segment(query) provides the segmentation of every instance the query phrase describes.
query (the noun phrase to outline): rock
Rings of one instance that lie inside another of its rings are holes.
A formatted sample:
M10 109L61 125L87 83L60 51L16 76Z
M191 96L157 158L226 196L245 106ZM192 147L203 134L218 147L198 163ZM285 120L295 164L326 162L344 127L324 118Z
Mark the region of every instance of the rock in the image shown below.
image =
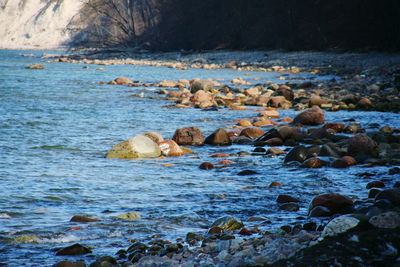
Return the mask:
M335 218L328 223L325 227L321 235L324 237L331 236L335 236L339 234L344 233L356 227L357 227L360 222L359 220L353 217L344 215Z
M369 182L366 186L366 189L377 188L381 188L385 187L385 186L384 182L380 181L373 181Z
M400 214L399 212L389 211L390 212L385 212L375 216L371 217L369 221L370 224L377 228L394 229L400 227Z
M264 120L260 120L253 123L253 125L257 127L272 126L276 125L276 123L268 119L262 119Z
M214 168L214 165L212 163L208 162L202 162L204 163L200 164L199 168L205 170L210 170Z
M160 133L154 132L147 132L145 133L144 134L144 135L152 140L156 143L159 144L160 142L164 141L164 139Z
M221 146L225 146L230 145L232 144L231 139L230 139L228 134L224 129L220 128L221 129L218 129L205 139L205 143L210 145Z
M295 117L293 122L294 124L311 125L316 125L323 124L324 122L324 113L319 107L315 106L311 108L306 110L299 114Z
M383 190L375 188L371 188L369 191L368 196L368 198L375 198L377 194L381 192Z
M214 104L212 96L210 94L203 90L200 90L193 94L193 95L190 99L191 102L198 107L203 108L208 108L214 106Z
M271 147L270 149L269 147L267 152L268 154L276 156L277 155L285 154L286 152L281 149L275 147Z
M26 67L27 69L36 70L42 70L44 69L44 65L40 64L32 64Z
M279 194L276 200L278 204L279 202L280 204L284 203L295 202L299 202L301 201L297 198L287 195L281 194L280 196Z
M249 127L253 126L251 122L247 120L239 120L238 123L239 126L245 127Z
M100 219L92 217L85 216L83 215L75 215L71 218L70 222L78 222L82 223L95 222L100 221Z
M286 85L280 85L276 92L281 96L283 96L286 100L291 101L294 99L294 93L290 87Z
M272 138L266 141L265 140L265 144L271 147L276 146L282 146L283 144L283 140L281 138L277 137L273 138Z
M390 168L388 172L389 176L390 175L400 174L400 168L398 167L392 167L394 168Z
M302 163L301 167L308 168L321 168L323 166L323 162L317 157L312 157L306 160Z
M253 139L257 138L265 133L264 132L264 131L257 127L248 127L246 128L245 128L241 131L240 136L244 136Z
M149 158L155 158L161 156L161 151L158 145L152 140L150 138L143 135L138 135L134 137L127 140L116 145L108 152L106 157L110 159L116 158L121 159Z
M88 267L115 267L120 266L118 263L116 259L110 256L103 256L99 258L96 261L89 265L91 266Z
M225 216L216 220L211 226L212 227L219 227L224 230L227 231L227 230L230 231L238 230L244 227L244 224L239 220L231 216Z
M326 123L323 127L327 129L329 129L333 130L337 133L343 132L344 128L345 128L345 124L343 123Z
M260 116L262 117L273 118L279 118L280 115L278 111L274 109L271 109L267 110L260 112Z
M295 162L303 163L307 158L308 156L308 151L306 147L301 145L299 146L297 146L291 149L285 158L284 163Z
M357 105L361 108L368 108L372 107L372 103L370 99L366 98L362 98L358 101Z
M239 233L239 235L245 236L249 236L254 234L255 233L246 228L242 228Z
M73 262L71 261L62 261L58 262L59 263L53 265L53 267L85 267L87 266L84 261Z
M135 221L140 219L141 217L139 213L137 212L126 212L128 213L123 213L114 217L116 219L127 221Z
M251 170L244 170L240 171L237 175L241 176L245 176L259 174L255 171Z
M323 99L318 95L312 94L309 100L309 105L310 107L317 106L321 107L322 104L326 104L327 102L327 101Z
M353 209L353 201L349 198L345 196L339 194L334 193L330 193L326 194L318 195L312 199L309 209L310 211L314 209L315 207L320 206L327 208L330 212L330 215L339 214L343 214L350 213Z
M208 234L214 235L218 235L223 233L224 231L225 230L220 227L216 226L212 227L211 227L208 232Z
M77 255L79 255L91 253L92 251L88 248L82 245L78 244L74 244L74 245L69 246L61 249L56 252L56 256Z
M361 156L363 156L378 157L379 153L379 149L377 143L371 139L371 138L364 134L358 134L347 140L349 141L348 142L348 154L354 157Z
M309 211L309 216L312 217L328 217L332 215L331 211L327 208L322 206L316 206Z
M292 107L292 106L291 102L287 100L284 96L274 96L276 97L271 97L269 102L268 102L271 107L278 108L287 109Z
M204 137L200 129L196 127L188 127L184 128L180 128L176 130L172 139L173 140L179 145L188 145L199 146L204 145Z
M126 77L119 77L115 79L114 82L115 84L120 85L126 85L133 84L133 81L130 79Z
M181 156L185 153L183 151L176 142L172 140L167 140L159 143L159 146L162 153L162 155L170 157Z
M384 200L385 200L389 201L392 205L396 206L400 206L400 188L390 188L392 189L388 189L384 190L377 194L376 198L375 196L375 201Z
M276 181L272 181L269 186L269 188L275 187L279 187L282 186L282 183Z
M213 90L213 82L208 80L192 80L190 83L190 89L191 93L195 93L201 90L206 92L209 91Z
M237 85L250 85L251 83L247 81L240 77L239 77L232 79L231 83Z
M178 86L178 83L174 81L169 80L165 80L163 81L162 81L158 84L160 87L173 88Z
M281 210L290 211L298 211L300 208L299 204L291 202L289 203L284 203L279 205L279 207Z

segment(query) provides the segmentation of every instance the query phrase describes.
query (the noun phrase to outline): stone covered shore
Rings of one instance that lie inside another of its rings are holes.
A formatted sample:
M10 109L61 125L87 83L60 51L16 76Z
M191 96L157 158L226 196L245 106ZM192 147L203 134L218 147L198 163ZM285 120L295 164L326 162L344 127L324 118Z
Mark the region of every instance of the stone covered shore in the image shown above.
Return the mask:
M161 60L147 59L115 59L74 56L53 58L59 62L98 64L134 64L171 67L179 69L190 68L216 69L223 68L258 71L277 71L282 73L282 83L260 83L239 76L228 84L222 84L217 80L166 81L150 84L124 77L99 83L119 86L142 87L157 87L159 94L169 100L171 108L199 108L210 111L226 108L241 110L256 107L257 113L253 118L239 119L230 129L220 128L207 137L196 127L177 128L173 137L166 139L157 133L149 132L138 135L116 145L107 153L107 157L125 159L184 156L197 146L228 146L232 144L240 144L254 147L253 155L281 158L283 164L303 168L339 168L345 170L354 166L363 166L368 198L356 199L337 193L317 194L309 205L309 222L292 225L285 225L273 232L260 231L257 227L250 228L234 217L224 216L210 225L208 231L203 233L190 233L175 241L161 239L156 236L148 243L134 241L114 255L100 257L89 266L319 266L333 265L344 266L397 266L400 262L400 143L400 129L376 122L373 128L366 129L354 120L344 122L326 121L324 113L340 110L364 110L399 111L399 90L400 86L399 65L378 59L352 60L363 57L359 55L345 55L340 59L335 59L328 54L324 57L327 62L308 60L297 61L288 53L280 62L256 60L249 63L243 58L231 59L235 54L211 54L201 56L184 55L178 60L168 59L169 55L164 55ZM285 74L301 72L332 74L337 78L321 82L306 81L293 83ZM298 196L280 195L275 200L281 209L295 213L299 208ZM216 166L234 164L227 154L217 153L212 156L216 162L204 162L198 167L205 171L212 171ZM62 256L92 253L91 249L80 244L59 249L55 254ZM384 179L368 172L368 166L388 166L388 172ZM297 109L297 114L294 118L280 116L279 109ZM84 262L61 261L54 266L86 266ZM96 219L74 215L73 222L88 223ZM136 214L127 214L120 219L135 220L141 218ZM250 176L258 170L243 170L240 175ZM253 221L265 222L266 218L254 216ZM311 218L325 218L319 225ZM261 59L273 57L255 52ZM280 182L274 182L271 187L280 186ZM340 62L350 64L346 67L340 66Z

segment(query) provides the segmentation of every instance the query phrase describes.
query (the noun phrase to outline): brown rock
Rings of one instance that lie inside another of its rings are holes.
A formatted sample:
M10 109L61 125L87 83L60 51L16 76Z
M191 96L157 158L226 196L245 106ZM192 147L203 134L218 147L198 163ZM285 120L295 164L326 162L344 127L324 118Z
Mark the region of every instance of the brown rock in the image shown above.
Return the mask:
M358 101L357 105L362 108L368 108L372 107L373 104L372 103L370 99L366 98L362 98Z
M357 134L348 140L348 154L352 156L364 156L377 157L379 153L379 149L377 143L371 139L371 138L364 134Z
M273 109L269 110L261 111L259 114L259 116L263 117L272 118L279 118L280 115L278 111Z
M324 126L324 128L328 129L332 129L333 130L337 133L343 132L344 128L345 128L345 124L341 123L326 123Z
M294 94L290 87L286 85L280 85L276 92L281 96L283 96L286 100L291 101L294 99Z
M93 252L88 248L79 244L75 244L61 249L56 252L56 256L77 255L80 255L85 254Z
M200 129L196 127L188 127L184 128L180 128L176 130L172 139L173 140L179 145L188 145L199 146L204 145L204 141L205 141L204 137Z
M91 222L95 222L100 221L100 219L92 217L90 217L82 215L74 215L71 219L70 221L73 222L87 223Z
M162 155L172 157L178 156L182 156L184 153L183 151L175 141L171 140L166 140L161 142L160 141L159 145Z
M323 124L324 122L324 113L319 107L315 106L311 108L306 110L299 114L295 117L293 122L294 124L311 125L316 125Z
M119 77L114 80L115 84L120 85L128 85L133 83L134 82L130 79L126 77Z
M323 99L318 95L312 94L314 95L311 95L309 102L309 106L312 107L315 105L320 107L322 104L326 104L327 102L327 101Z
M282 146L283 144L283 140L281 138L277 137L273 138L272 138L266 141L265 140L265 144L272 147L273 146Z
M272 147L268 149L267 153L273 155L278 155L285 154L286 152L280 149L275 147Z
M323 166L323 162L317 157L312 157L306 160L305 160L301 166L305 168L321 168Z
M278 195L277 200L276 198L277 203L284 203L295 202L299 202L301 201L297 198L287 195L281 194L282 195Z
M353 157L349 156L345 156L341 158L336 160L332 163L332 167L337 168L347 168L349 167L357 164L356 160Z
M287 100L284 96L275 96L270 98L269 105L276 108L284 108L284 109L292 107L291 106L291 102Z
M206 170L210 170L214 168L214 165L212 163L208 162L204 162L198 167L201 169Z
M205 143L210 145L221 146L225 146L230 145L232 144L231 139L230 139L228 134L224 129L220 128L221 129L218 129L205 139Z
M159 143L163 141L164 141L164 140L161 134L156 132L148 132L144 133L144 135L152 140L156 143L158 144Z
M217 154L212 154L211 157L214 158L225 158L231 156L229 154L223 153L215 153Z
M252 123L250 121L246 120L239 120L237 124L238 125L244 127L248 127L252 126Z
M264 134L264 131L257 127L247 127L241 131L240 136L244 136L248 137L252 139L258 138L260 136Z
M326 194L318 195L312 199L309 209L310 211L314 209L315 207L320 206L327 208L330 211L330 215L339 214L345 214L351 212L353 208L353 201L349 198L345 196L339 194L334 193L330 193Z
M282 186L282 183L276 181L272 181L274 182L271 182L269 186L270 188L274 187L278 187Z

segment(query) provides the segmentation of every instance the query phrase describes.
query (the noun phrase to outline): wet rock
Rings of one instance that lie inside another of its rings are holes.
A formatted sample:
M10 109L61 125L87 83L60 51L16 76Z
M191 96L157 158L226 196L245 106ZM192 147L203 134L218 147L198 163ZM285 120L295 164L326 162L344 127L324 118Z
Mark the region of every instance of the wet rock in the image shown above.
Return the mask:
M280 115L278 111L274 109L270 109L260 112L261 117L270 118L279 118Z
M389 169L388 174L391 175L400 174L400 168L398 167L393 167Z
M360 222L359 220L353 217L344 215L345 216L340 216L335 218L328 223L325 227L322 233L322 237L333 236L344 233L356 227L357 227Z
M224 231L225 230L220 227L216 226L212 227L211 227L208 232L208 234L213 235L218 235L223 233Z
M42 70L44 69L44 65L40 64L32 64L26 67L27 69L36 70Z
M318 195L312 199L309 209L311 212L315 207L319 206L327 208L330 212L330 215L339 214L343 214L350 213L353 209L353 201L349 198L345 196L339 194L333 193L330 193L326 194Z
M277 200L276 198L277 203L284 203L295 202L299 202L301 201L297 198L293 197L289 195L280 194L282 195L278 195Z
M281 149L274 147L270 147L272 148L268 148L267 153L268 154L276 156L277 155L281 155L287 153Z
M268 102L271 107L278 108L287 109L292 107L292 106L291 102L287 100L284 96L274 96L276 97L271 97L269 102Z
M56 252L56 256L77 255L79 255L91 253L92 251L88 248L82 245L78 244L74 244L74 245L69 246L61 249Z
M241 131L240 136L244 136L253 139L257 138L265 133L264 132L264 131L257 127L248 127L246 128L245 128Z
M272 138L266 141L265 140L265 144L272 147L275 146L282 146L283 144L283 140L281 138L277 137L273 138Z
M307 231L315 231L317 227L317 224L314 222L308 222L304 224L303 224L302 228Z
M162 155L170 157L182 156L184 153L184 152L175 141L171 140L167 140L159 143L159 147L162 153Z
M195 106L203 109L208 108L214 106L214 104L212 96L208 93L202 90L200 90L193 94L193 95L190 99L190 100Z
M115 79L114 82L115 84L120 85L126 85L133 84L133 81L130 79L126 77L119 77Z
M219 227L226 231L227 230L232 231L241 229L244 225L241 221L231 216L225 216L216 220L211 226L212 227Z
M347 168L349 167L357 164L356 160L353 157L349 156L343 156L343 157L334 161L331 165L332 167L337 168Z
M323 124L324 122L324 113L319 107L315 106L299 114L295 117L293 122L294 124L311 125L316 125Z
M214 165L212 163L208 162L204 162L198 167L201 169L206 170L210 170L214 168Z
M176 130L172 139L173 140L179 145L187 145L200 146L204 144L204 137L200 129L196 127L188 127L184 128L181 128Z
M388 212L382 213L378 215L372 217L369 221L370 224L377 228L394 229L400 227L400 213L398 212L390 211Z
M300 207L298 203L289 202L291 203L287 203L279 204L279 208L282 210L289 211L295 212L293 211L297 211L301 208Z
M78 222L83 223L96 222L100 221L100 219L93 217L91 217L83 215L75 215L69 220L72 222Z
M232 140L233 143L243 145L248 145L253 144L253 139L252 139L248 137L242 136L237 136L239 137L234 137Z
M205 139L205 143L210 145L221 146L225 146L230 145L232 144L231 139L230 139L228 134L224 129L220 128L221 129L218 129Z
M374 142L371 138L364 134L357 134L348 140L348 151L349 155L356 157L359 156L364 156L376 157L379 155L379 151L378 146L375 141Z
M344 128L345 128L345 124L341 123L326 123L324 126L324 128L333 130L337 133L343 132Z
M312 217L328 217L332 215L332 213L328 208L321 206L314 206L309 212L309 216Z
M366 98L362 98L358 101L357 105L359 105L357 106L364 109L371 108L373 105L370 99Z
M253 232L246 228L242 228L239 233L239 235L245 236L249 236L254 234Z
M246 176L258 174L256 171L252 170L243 170L239 172L238 175L241 176Z
M371 190L369 190L368 197L369 198L375 198L377 194L381 192L383 190L381 190L377 188L371 188Z
M144 134L144 135L152 140L156 143L159 144L160 142L164 141L164 139L160 133L154 132L147 132L145 133Z
M90 265L89 267L115 267L119 266L119 265L116 259L110 256L105 256L101 257L91 264Z
M116 158L121 159L126 159L147 158L153 158L161 156L161 151L158 145L152 140L150 138L143 135L138 135L134 137L127 140L116 145L108 152L106 157L110 159Z
M389 201L392 205L396 206L400 206L400 188L391 188L393 189L388 189L384 190L378 194L377 195L375 198L375 201L384 200L385 200Z
M191 93L195 93L201 90L205 91L205 92L213 90L213 82L208 80L192 80L190 83L190 89Z
M373 181L369 182L366 186L367 189L376 188L381 188L385 187L385 186L384 182L380 181Z
M284 163L295 162L303 163L307 158L308 156L308 151L306 147L301 145L299 146L297 146L291 149L285 158Z
M283 96L286 100L291 101L294 99L294 93L290 87L286 85L280 85L276 92L281 96Z
M306 168L320 168L324 165L321 159L317 157L312 157L306 160L302 163L301 167Z
M61 261L53 265L53 267L85 267L87 266L84 261L73 262L71 261Z
M269 188L278 187L282 186L282 183L276 181L272 181L269 186Z
M253 126L251 122L247 120L239 120L237 124L238 125L244 127L249 127Z
M140 219L141 217L139 213L137 212L126 212L128 213L123 213L116 216L114 218L121 220L128 221L135 221Z
M204 238L201 234L193 233L194 232L189 232L188 234L187 232L186 238L186 242L188 242L188 243L193 245L194 244L198 242L203 240Z

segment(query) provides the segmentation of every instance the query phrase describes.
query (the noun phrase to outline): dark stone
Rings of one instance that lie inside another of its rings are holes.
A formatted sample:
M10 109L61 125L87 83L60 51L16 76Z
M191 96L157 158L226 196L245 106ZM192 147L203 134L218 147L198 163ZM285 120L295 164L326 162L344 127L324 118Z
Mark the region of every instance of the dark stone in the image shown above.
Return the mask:
M308 151L306 147L301 145L293 148L292 148L286 156L284 162L285 163L292 162L294 161L302 163L303 162L307 159L308 155Z
M291 233L292 229L292 227L288 225L283 225L285 226L281 226L280 229L287 233Z
M281 210L290 211L297 211L301 208L300 207L298 203L289 202L291 203L284 203L279 205L279 207Z
M278 204L279 202L280 204L284 203L295 202L299 202L301 201L297 198L287 195L281 194L280 196L279 194L276 200Z
M312 201L311 202L309 210L312 211L315 207L320 206L322 206L326 208L330 211L330 215L339 214L345 214L349 213L353 211L353 201L349 198L345 196L339 194L333 193L327 193L329 194L324 194L314 197ZM320 217L322 216L317 216Z
M77 262L65 261L62 261L58 262L59 263L53 265L53 267L86 267L86 266L85 262L81 261ZM5 264L4 266L6 266Z
M57 257L58 256L73 255L79 255L91 253L92 251L88 248L79 244L75 244L61 249L56 252Z
M214 168L214 165L212 163L208 162L204 162L198 167L201 169L206 170L210 170Z
M238 175L241 176L253 175L258 174L256 171L250 170L243 170L239 172Z
M70 221L73 222L79 222L83 223L94 222L100 221L100 219L86 216L82 215L74 215L71 219Z
M315 231L317 227L317 224L314 222L308 222L304 224L303 225L303 229L307 231Z
M205 139L205 143L210 145L221 146L227 146L232 144L231 139L230 141L229 135L224 129L220 128L221 129L218 129Z
M376 197L375 196L375 201L382 200L387 200L393 204L395 206L400 206L400 188L391 188L393 189L388 189L381 191L383 192L378 193Z
M385 186L384 182L380 181L373 181L369 182L366 186L367 189L376 188L381 188L385 187Z
M381 192L382 190L375 188L373 188L369 190L368 198L375 198L377 194Z
M332 215L332 212L327 208L323 206L317 206L313 208L312 208L310 212L309 211L309 216L312 217L328 217Z
M400 168L398 167L392 167L394 168L390 168L388 172L389 175L400 174Z

